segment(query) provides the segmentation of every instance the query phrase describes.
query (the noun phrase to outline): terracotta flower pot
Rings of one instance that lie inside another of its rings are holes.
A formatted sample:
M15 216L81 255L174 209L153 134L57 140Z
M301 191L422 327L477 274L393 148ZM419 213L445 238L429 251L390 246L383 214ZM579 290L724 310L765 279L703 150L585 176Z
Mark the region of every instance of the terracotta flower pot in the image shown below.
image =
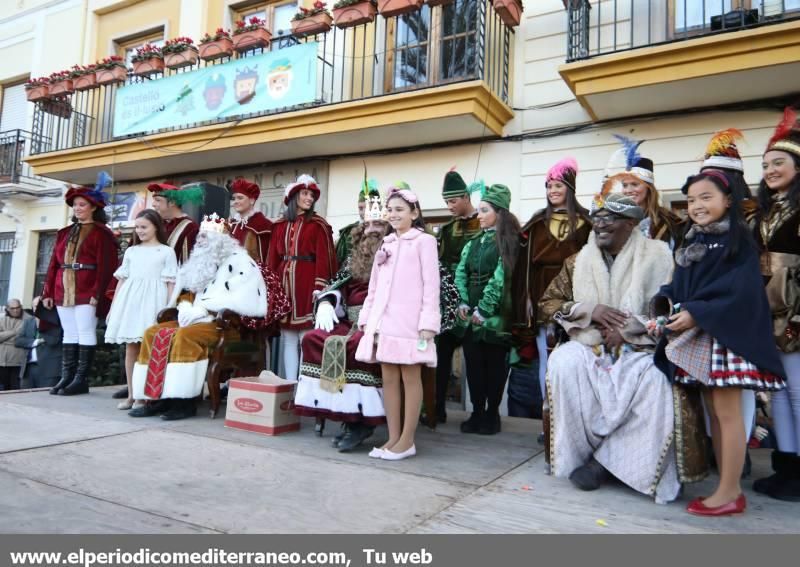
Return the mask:
M123 82L127 79L128 72L126 68L117 66L115 66L109 69L104 69L96 71L97 82L98 84L105 85Z
M255 30L241 33L233 36L233 48L238 52L242 52L253 49L266 47L269 43L271 39L271 32L262 27Z
M163 72L164 68L164 60L159 57L152 57L152 58L136 62L133 63L133 72L135 75L146 76L157 73Z
M67 79L56 82L50 85L49 92L50 96L66 95L73 92L74 88L72 79Z
M26 88L26 97L29 102L34 102L46 99L49 97L49 85L40 85L42 86L30 87Z
M419 10L423 4L423 0L378 0L378 12L386 18L406 14Z
M452 3L455 0L426 0L426 3L431 7L440 6Z
M199 47L199 57L205 61L209 61L225 57L230 57L233 53L233 42L231 39L223 38L222 39L202 44Z
M323 33L327 33L332 28L332 18L330 14L323 12L305 18L301 20L292 20L291 23L293 35L301 37Z
M73 86L75 91L80 91L89 90L97 87L96 75L97 74L93 73L82 75L73 79Z
M522 3L518 0L493 0L493 7L502 21L509 27L515 27L520 24L523 10Z
M365 1L353 5L333 10L334 20L336 26L341 29L352 27L374 21L377 11L374 5L369 1Z
M191 66L197 63L199 58L198 51L195 47L189 47L180 52L172 53L168 53L164 55L164 65L171 69L176 69L188 66Z

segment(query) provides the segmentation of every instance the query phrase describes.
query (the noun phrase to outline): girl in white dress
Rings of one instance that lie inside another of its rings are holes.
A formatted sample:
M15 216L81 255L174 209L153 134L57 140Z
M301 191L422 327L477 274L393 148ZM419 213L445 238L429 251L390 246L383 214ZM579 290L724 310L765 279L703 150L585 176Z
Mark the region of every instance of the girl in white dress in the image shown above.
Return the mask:
M127 410L133 407L131 380L134 363L137 359L145 330L156 323L157 314L166 307L173 288L177 272L177 261L173 249L166 244L166 236L160 216L153 209L146 209L136 216L133 243L125 252L122 264L114 275L119 281L107 319L105 342L112 344L126 344L125 368L129 394L128 399L118 403L118 409Z

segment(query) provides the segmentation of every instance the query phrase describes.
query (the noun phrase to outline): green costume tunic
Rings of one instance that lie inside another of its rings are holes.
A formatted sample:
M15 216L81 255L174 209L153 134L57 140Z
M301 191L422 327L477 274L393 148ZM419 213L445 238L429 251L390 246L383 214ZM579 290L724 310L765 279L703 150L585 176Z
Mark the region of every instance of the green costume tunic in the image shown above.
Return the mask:
M511 337L508 324L511 306L510 276L504 268L502 259L497 248L495 230L487 230L476 236L466 244L461 255L461 260L456 271L456 283L462 302L478 312L485 320L481 326L459 320L462 327L472 326L473 340L502 345L510 344Z
M477 217L477 211L473 215L467 218L454 218L440 228L437 239L438 239L439 255L440 263L454 274L461 259L462 251L467 242L480 233L480 224Z

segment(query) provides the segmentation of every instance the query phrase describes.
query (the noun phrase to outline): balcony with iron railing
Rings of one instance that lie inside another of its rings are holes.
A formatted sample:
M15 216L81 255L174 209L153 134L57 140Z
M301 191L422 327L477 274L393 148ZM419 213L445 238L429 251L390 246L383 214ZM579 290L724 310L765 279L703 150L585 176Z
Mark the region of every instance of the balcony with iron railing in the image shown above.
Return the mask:
M210 66L228 63L231 59L224 58L145 77L129 75L124 83L99 87L36 103L33 129L40 143L33 147L28 161L42 174L73 182L89 182L100 167L114 167L116 179L142 179L184 172L313 156L320 157L502 135L504 125L513 117L510 98L514 35L491 8L491 0L457 0L437 8L424 5L420 11L389 18L377 17L374 22L302 38L291 36L275 37L268 48L240 54L231 58L246 67L253 56L311 45L316 52L314 95L307 102L255 112L228 113L223 117L128 133L120 133L119 113L114 110L125 87L182 75Z
M18 185L36 187L44 186L45 182L40 177L33 174L30 166L23 160L36 149L40 148L43 144L42 140L38 139L30 132L19 129L0 132L0 185Z
M785 96L800 90L796 81L800 56L800 0L564 0L567 17L566 63L558 70L586 110L596 119L611 118Z

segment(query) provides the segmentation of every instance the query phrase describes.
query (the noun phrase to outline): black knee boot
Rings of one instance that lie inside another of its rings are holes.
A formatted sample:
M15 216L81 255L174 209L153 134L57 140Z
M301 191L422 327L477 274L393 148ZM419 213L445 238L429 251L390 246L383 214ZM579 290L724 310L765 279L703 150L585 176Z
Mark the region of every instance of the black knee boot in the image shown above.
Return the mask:
M62 364L60 380L49 390L50 395L57 395L69 384L73 381L77 367L78 361L78 354L79 344L62 344Z
M80 345L78 352L78 363L74 378L71 383L62 390L59 394L67 396L89 393L89 377L96 347L94 346Z
M768 477L757 479L753 484L753 491L764 494L769 494L775 488L786 481L789 476L788 467L791 454L774 450L771 455L772 468L775 473Z
M785 478L782 482L772 485L767 493L772 498L784 501L795 502L800 502L800 456L793 454L783 454L786 455L785 474Z

